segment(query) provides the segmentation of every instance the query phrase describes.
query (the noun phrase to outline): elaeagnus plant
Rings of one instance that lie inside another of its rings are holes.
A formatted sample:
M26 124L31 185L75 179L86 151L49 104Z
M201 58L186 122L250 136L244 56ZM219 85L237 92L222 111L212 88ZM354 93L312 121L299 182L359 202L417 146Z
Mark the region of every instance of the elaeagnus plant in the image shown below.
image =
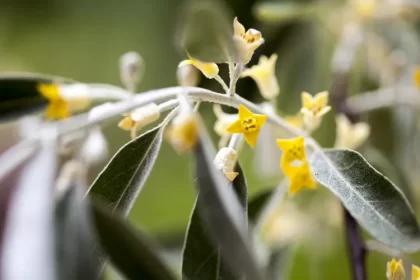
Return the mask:
M332 222L328 211L343 213L352 277L358 280L367 279L366 254L372 251L386 252L391 257L401 258L420 250L420 231L412 206L401 188L374 168L359 152L371 135L371 125L359 119L364 112L405 102L415 107L419 106L420 70L410 70L407 89L398 97L394 94L402 87L401 78L402 67L393 57L383 54L377 59L386 67L375 69L377 77L393 75L395 83L380 84L379 90L348 96L348 81L356 54L364 44L384 49L390 47L385 38L365 30L378 19L414 19L419 5L396 1L351 1L344 6L333 7L343 11L343 23L332 26L330 17L319 20L321 8L327 1L315 1L308 4L260 4L255 7L261 21L313 20L337 34L337 46L332 54L332 86L329 92L323 87L316 93L301 92L300 108L294 108L294 114L285 114L277 107L282 93L276 72L276 63L282 59L282 53L256 56L258 50L265 42L265 33L241 23L240 18L228 15L226 8L217 1L190 1L183 7L175 36L178 48L184 56L175 73L179 86L135 92L146 69L144 59L136 52L124 53L119 62L122 87L104 84L82 83L65 78L34 74L2 74L0 81L1 102L0 111L3 118L17 120L20 140L0 154L0 230L1 244L0 271L2 279L96 279L102 277L106 264L111 264L127 279L179 279L192 280L215 279L245 279L249 280L284 279L282 265L275 266L283 248L269 241L269 226L283 217L279 205L294 209L294 203L302 194L328 190L335 199L328 199L319 204L338 205L323 212L324 223ZM191 154L194 159L192 180L196 187L196 198L185 237L180 268L171 267L161 255L161 251L146 233L130 224L126 219L143 188L158 156L162 141L168 141L179 154ZM278 175L277 186L249 196L246 175L240 165L244 150L260 153L268 149L267 159L262 158L261 168L274 168L268 164L275 157L280 163L274 167ZM89 187L86 173L95 165L107 158L107 138L101 133L101 127L110 119L117 120L120 133L129 133L132 139L118 150ZM315 233L321 226L295 211L290 211L286 225L279 234L287 233L295 238L297 230ZM328 115L334 115L336 127L334 148L324 148L313 136ZM236 84L246 77L253 79L264 102L258 104L245 99ZM214 145L199 109L205 103L210 103L217 118L212 128L219 139ZM382 273L389 279L405 279L405 270L401 260L392 259ZM219 92L197 86L200 76L220 84ZM420 279L419 267L412 265L412 279ZM219 72L223 67L228 71L229 80L223 79ZM362 239L360 228L370 236ZM254 58L257 63L251 66L250 61Z

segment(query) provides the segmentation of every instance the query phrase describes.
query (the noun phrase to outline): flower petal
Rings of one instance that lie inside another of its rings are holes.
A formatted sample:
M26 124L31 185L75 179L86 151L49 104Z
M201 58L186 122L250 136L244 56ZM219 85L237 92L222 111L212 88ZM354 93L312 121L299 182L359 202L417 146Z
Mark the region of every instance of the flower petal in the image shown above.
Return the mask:
M234 30L234 34L238 36L244 36L246 31L244 26L239 22L237 17L234 18L233 26Z
M243 105L241 103L239 106L238 115L240 120L243 120L250 117L253 117L253 113Z
M256 132L244 133L244 135L245 141L253 148L254 148L257 141L258 136L258 132L260 131L254 131Z
M314 101L317 105L318 108L324 108L328 103L329 95L328 91L318 92L314 97Z
M226 131L230 133L243 133L244 131L242 123L240 119L238 119L235 121L226 128Z
M302 107L308 109L310 109L314 101L311 95L307 92L303 91L301 94Z

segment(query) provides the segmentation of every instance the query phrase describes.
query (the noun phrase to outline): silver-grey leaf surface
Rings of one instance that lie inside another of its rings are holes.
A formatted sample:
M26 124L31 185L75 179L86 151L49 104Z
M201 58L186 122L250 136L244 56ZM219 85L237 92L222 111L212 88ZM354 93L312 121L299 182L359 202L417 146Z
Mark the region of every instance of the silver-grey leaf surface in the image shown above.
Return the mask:
M355 219L374 237L378 240L394 248L407 252L414 252L420 250L420 233L417 221L411 208L406 198L399 188L380 173L375 170L359 153L351 150L342 150L333 149L322 152L315 152L311 158L311 165L315 176L318 181L329 189L341 200L343 204Z

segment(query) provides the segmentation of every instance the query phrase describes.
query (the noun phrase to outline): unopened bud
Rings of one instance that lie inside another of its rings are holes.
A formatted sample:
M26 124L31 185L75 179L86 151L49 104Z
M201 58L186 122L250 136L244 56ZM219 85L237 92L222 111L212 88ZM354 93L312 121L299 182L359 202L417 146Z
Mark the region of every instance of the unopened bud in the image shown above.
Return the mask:
M220 149L215 158L214 161L216 168L222 171L229 181L233 181L238 175L239 174L238 172L234 172L234 168L237 160L237 152L233 148L227 147L223 147L225 148Z
M136 52L132 51L128 52L121 56L120 61L120 76L122 84L131 92L135 92L136 88L140 82L143 76L145 69L145 64L143 58Z
M90 105L91 101L90 89L89 89L88 85L81 83L76 83L72 84L60 84L59 89L60 96L63 100L67 101L70 111L75 112L73 111L78 111L86 109Z
M135 132L143 128L147 125L159 119L160 117L160 111L158 106L154 102L144 106L136 109L130 112L125 118L120 121L118 125L121 129L128 130L132 130L132 138L135 138Z
M178 84L181 86L197 86L197 85L199 81L199 73L197 69L192 65L191 64L187 64L185 65L177 68L177 76Z

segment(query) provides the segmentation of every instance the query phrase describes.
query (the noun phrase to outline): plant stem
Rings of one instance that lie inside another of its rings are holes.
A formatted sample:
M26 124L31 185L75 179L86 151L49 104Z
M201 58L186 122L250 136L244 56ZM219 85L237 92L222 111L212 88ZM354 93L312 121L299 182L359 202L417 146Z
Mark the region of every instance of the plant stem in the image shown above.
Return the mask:
M235 67L233 73L231 73L230 78L229 94L230 96L234 96L236 92L236 85L241 73L242 73L244 64L237 63Z
M348 249L351 259L351 267L353 274L353 279L359 280L363 280L367 279L366 276L366 268L365 270L366 262L366 250L359 233L358 225L356 221L347 210L344 206L344 216L346 228L346 234Z
M347 24L342 31L342 36L340 42L336 48L333 57L333 61L332 65L333 69L333 84L330 91L333 105L338 113L344 114L350 121L354 122L358 120L359 116L348 108L346 101L349 89L349 73L352 67L356 53L361 44L363 36L362 37L363 29L357 24ZM354 280L366 280L366 275L365 259L366 251L364 245L360 236L357 222L342 204L344 215L347 245L350 257L350 264Z

